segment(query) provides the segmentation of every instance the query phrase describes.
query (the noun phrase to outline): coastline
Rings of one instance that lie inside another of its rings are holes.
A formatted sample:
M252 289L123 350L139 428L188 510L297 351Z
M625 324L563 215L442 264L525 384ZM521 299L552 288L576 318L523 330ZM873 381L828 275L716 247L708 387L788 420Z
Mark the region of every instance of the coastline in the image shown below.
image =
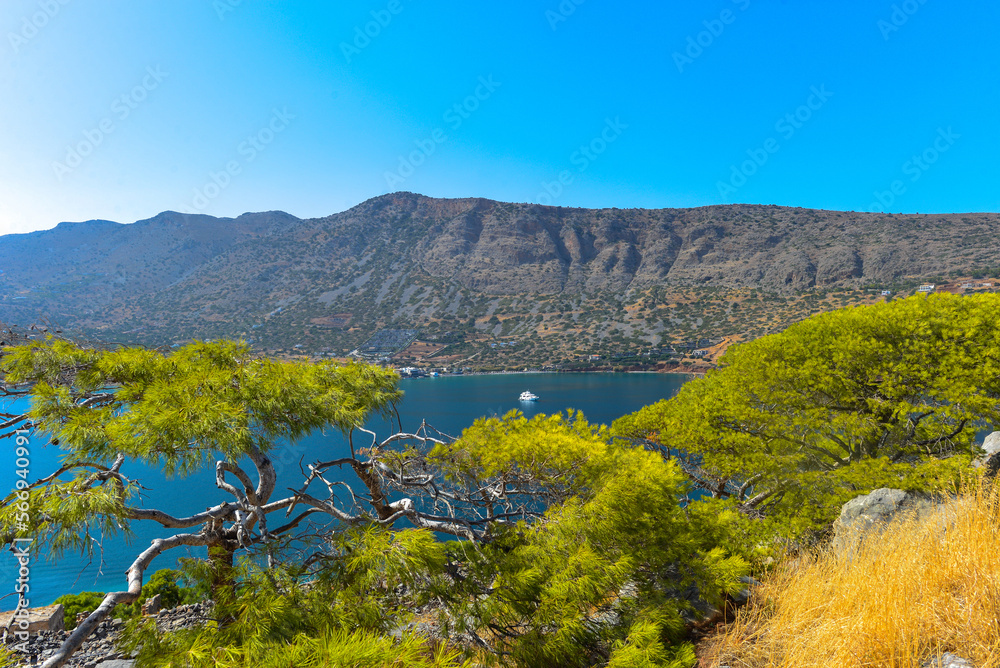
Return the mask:
M441 372L438 376L424 375L411 376L402 374L403 379L431 379L437 377L489 376L502 375L538 375L543 374L566 375L586 373L619 374L666 375L684 376L694 378L700 378L705 376L706 371L685 371L672 369L666 370L627 370L617 371L605 368L590 368L586 369L562 370L511 370L489 371L471 371L460 373Z

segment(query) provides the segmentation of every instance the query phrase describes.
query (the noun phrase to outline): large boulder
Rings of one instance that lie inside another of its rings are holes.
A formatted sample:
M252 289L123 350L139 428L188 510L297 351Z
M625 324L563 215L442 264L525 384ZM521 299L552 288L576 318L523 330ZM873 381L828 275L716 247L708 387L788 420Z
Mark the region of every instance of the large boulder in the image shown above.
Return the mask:
M985 438L982 447L987 453L991 455L1000 452L1000 431L994 431Z
M984 474L990 478L995 477L1000 470L1000 431L994 431L985 438L981 447L984 451L984 454L973 462L974 466L984 469Z
M833 525L834 532L833 547L837 551L848 548L873 531L881 531L884 526L902 514L906 517L919 516L936 507L935 502L928 497L911 493L898 489L880 488L866 495L859 496L847 502L842 508L840 515Z

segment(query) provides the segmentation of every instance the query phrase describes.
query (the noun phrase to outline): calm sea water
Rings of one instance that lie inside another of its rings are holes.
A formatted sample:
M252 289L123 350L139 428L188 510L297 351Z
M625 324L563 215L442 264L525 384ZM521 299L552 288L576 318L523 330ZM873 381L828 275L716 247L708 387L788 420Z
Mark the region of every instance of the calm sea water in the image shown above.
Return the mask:
M406 394L399 409L404 430L416 430L422 419L442 431L456 436L477 417L500 415L517 408L529 417L541 413L554 413L570 408L581 410L591 422L606 423L675 393L688 377L670 374L518 374L444 377L404 380L399 383ZM153 538L173 533L150 522L133 523L136 534L129 545L121 536L103 537L103 551L90 559L69 553L30 564L30 605L45 605L64 593L116 590L125 586L124 571ZM215 486L214 467L183 479L167 481L158 470L127 462L121 472L140 481L150 490L142 497L142 505L182 516L201 511L229 498ZM278 494L300 484L299 464L343 456L349 452L343 438L336 432L316 432L293 444L284 445L272 453L278 473ZM61 452L33 437L29 457L32 481L56 470ZM0 490L11 490L17 479L13 440L0 441ZM18 567L12 554L0 555L0 597L14 590ZM204 556L204 550L175 550L156 558L148 572L174 566L178 556ZM530 390L542 398L537 402L519 402L517 398L525 390ZM16 598L10 594L0 602L0 610L10 610L16 606ZM382 438L390 433L389 426L383 423L370 424Z

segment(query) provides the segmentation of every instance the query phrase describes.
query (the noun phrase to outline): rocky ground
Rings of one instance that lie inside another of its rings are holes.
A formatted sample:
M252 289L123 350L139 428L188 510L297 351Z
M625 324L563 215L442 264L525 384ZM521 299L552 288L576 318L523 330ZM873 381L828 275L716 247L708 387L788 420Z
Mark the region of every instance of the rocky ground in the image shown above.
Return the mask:
M122 620L115 619L104 621L65 665L71 668L132 668L133 664L130 657L121 653L116 646L119 631L125 625ZM208 616L209 604L198 603L160 611L154 615L161 630L172 630L191 627L206 620ZM32 636L29 642L29 654L24 656L20 666L39 666L56 651L70 633L65 631L44 631Z

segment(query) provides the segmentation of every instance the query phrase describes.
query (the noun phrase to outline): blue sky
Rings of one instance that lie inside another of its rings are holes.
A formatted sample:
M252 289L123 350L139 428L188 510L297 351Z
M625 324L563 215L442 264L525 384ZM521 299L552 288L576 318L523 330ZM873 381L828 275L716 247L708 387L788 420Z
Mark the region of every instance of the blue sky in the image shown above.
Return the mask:
M744 202L849 210L907 212L1000 211L1000 112L1000 5L979 0L796 2L777 0L712 0L698 3L563 0L468 3L409 0L264 2L260 0L4 0L0 13L0 233L22 232L96 217L131 223L170 208L226 216L278 208L301 217L328 215L394 189L445 197L483 196L500 200L589 207L681 207Z

